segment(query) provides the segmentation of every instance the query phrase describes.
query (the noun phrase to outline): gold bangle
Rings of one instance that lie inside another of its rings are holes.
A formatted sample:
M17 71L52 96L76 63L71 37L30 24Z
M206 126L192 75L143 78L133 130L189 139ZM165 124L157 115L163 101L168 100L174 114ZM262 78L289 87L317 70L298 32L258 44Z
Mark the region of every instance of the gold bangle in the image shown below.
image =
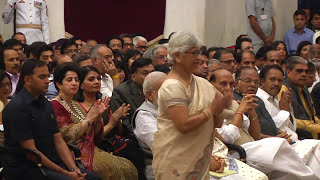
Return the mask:
M116 79L121 77L117 74L118 75L113 76L112 79Z
M212 115L206 108L203 112L207 118L208 120L212 119Z
M252 117L249 117L249 119L253 121L258 120L258 117L256 116Z

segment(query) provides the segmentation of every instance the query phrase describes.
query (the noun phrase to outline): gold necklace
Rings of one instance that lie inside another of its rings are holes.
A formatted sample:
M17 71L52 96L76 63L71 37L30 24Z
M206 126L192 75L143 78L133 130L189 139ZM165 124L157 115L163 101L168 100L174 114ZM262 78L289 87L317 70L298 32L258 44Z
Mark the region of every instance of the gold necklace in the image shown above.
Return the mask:
M71 115L75 117L80 121L84 120L85 119L85 115L82 114L82 113L75 104L71 101L71 104L72 108L68 105L64 99L63 100L59 94L61 104L65 107L65 108ZM77 112L75 114L74 111L71 109L73 109Z

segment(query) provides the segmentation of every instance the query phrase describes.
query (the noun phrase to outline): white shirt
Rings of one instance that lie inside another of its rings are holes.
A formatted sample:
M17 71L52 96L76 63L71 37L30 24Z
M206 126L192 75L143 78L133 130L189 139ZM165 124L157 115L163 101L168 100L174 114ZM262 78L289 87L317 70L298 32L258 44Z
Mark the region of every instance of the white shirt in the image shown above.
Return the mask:
M279 101L275 98L263 90L259 88L256 94L256 95L262 99L264 103L267 110L273 119L273 120L275 123L276 127L283 131L287 131L288 134L292 135L291 139L295 141L299 140L298 139L298 137L296 133L295 134L296 126L295 120L293 124L290 119L290 114L294 121L294 116L289 112L284 110L280 110L279 105Z
M112 96L113 88L113 81L111 77L107 74L104 75L106 76L102 76L101 81L101 87L100 91L102 94L102 98L103 100L106 96L110 97Z
M320 82L320 80L318 72L316 70L315 75L316 81L314 82L313 83L311 87L309 88L308 89L309 93L310 92L311 94L312 90L317 83ZM320 32L320 31L319 30L319 32Z
M157 118L155 118L151 112L149 112L141 110L138 113L135 120L136 126L136 127L133 131L137 138L141 141L148 145L149 148L152 149L152 145L154 138L154 133L158 130L157 125ZM147 103L151 104L155 109L157 109L151 102L147 101Z
M233 144L235 141L241 137L239 129L235 125L231 124L227 124L227 119L226 121L225 119L223 124L220 128L216 128L218 132L224 139L225 143ZM243 115L243 119L242 128L248 130L249 126L250 126L250 122L247 116Z
M49 26L47 12L47 6L45 0L9 0L2 14L3 20L4 23L7 24L12 20L14 12L14 4L15 2L17 7L16 12L17 12L16 19L16 23L17 25L24 24L28 25L30 24L35 25L39 25L41 26L41 30L32 28L17 28L16 31L25 34L27 41L29 45L36 41L43 41L48 44L49 44L50 39L49 32Z
M16 88L18 84L20 76L20 74L18 74L14 75L6 71L6 73L10 76L10 80L12 84L12 90L10 94L10 97L12 97L16 90Z

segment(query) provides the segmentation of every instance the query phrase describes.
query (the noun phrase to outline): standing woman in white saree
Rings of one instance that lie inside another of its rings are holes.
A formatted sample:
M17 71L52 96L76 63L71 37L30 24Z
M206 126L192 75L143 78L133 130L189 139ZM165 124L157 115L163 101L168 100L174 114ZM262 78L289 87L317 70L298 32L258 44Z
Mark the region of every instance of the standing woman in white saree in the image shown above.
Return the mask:
M202 78L194 76L192 73L199 65L198 55L201 54L199 41L193 34L184 32L177 32L171 38L169 42L169 52L170 58L173 68L159 90L158 109L158 131L155 133L153 147L153 168L155 179L159 180L186 179L209 179L209 164L213 145L214 133L214 127L222 125L222 120L218 116L224 108L231 104L232 92L224 92L223 96L206 80Z

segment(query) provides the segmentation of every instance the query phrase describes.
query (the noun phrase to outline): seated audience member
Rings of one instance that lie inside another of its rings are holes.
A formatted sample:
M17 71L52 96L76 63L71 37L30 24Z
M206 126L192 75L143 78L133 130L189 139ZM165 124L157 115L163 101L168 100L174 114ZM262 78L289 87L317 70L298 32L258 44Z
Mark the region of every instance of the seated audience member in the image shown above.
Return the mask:
M235 50L237 54L240 50L248 50L253 51L252 40L249 38L240 38L237 42L236 47L235 45Z
M312 89L309 90L309 88L311 88L313 84L316 80L315 73L316 75L316 70L315 65L311 62L308 61L308 68L306 72L306 79L305 83L306 89L307 87L309 91L311 94Z
M208 62L208 74L207 79L209 80L211 76L215 70L223 68L221 66L221 62L218 60L214 59L210 59Z
M286 131L288 135L291 135L290 139L294 142L298 140L298 136L295 132L296 128L296 123L294 117L291 116L292 107L290 106L291 100L291 93L292 92L288 91L282 94L283 98L279 101L277 100L277 96L282 88L282 84L284 73L281 67L276 65L268 65L263 67L260 73L261 88L259 88L256 95L263 100L265 106L272 118L275 123L276 127L282 131Z
M146 76L150 73L154 71L154 68L150 59L145 59L141 58L133 62L131 70L132 70L132 80L129 80L121 84L116 88L114 89L113 94L111 98L110 105L111 111L113 112L120 107L123 103L128 104L130 104L130 108L129 115L126 117L122 119L123 125L125 128L125 132L128 133L132 134L133 130L132 132L131 120L136 109L142 104L144 100L143 89L143 83Z
M77 37L75 36L69 39L69 40L73 42L75 45L76 43L76 47L80 52L80 50L83 46L83 43L81 39L79 38L81 37Z
M111 97L112 95L113 89L117 87L120 83L120 79L119 74L113 62L114 57L111 49L104 45L99 44L91 49L90 57L92 61L94 67L97 68L102 76L101 81L101 88L102 98L107 97L105 96Z
M167 74L172 70L167 66L165 65L157 65L155 66L154 67L155 71L159 71L164 73Z
M314 155L309 156L309 151L305 152L298 149L302 147L291 146L286 139L286 137L282 138L266 136L260 133L266 133L269 122L267 123L260 120L266 117L261 117L262 110L260 110L264 104L262 100L254 95L258 88L259 82L258 72L253 68L249 67L242 67L236 71L236 81L233 80L231 73L224 70L215 71L212 77L214 86L221 92L232 88L234 81L236 87L234 94L235 99L240 100L240 106L234 100L231 106L223 111L221 115L225 120L221 128L217 129L226 143L237 144L242 146L246 151L247 159L247 163L251 166L259 170L268 175L270 179L298 179L307 178L316 179L315 173L320 177L319 173L314 171L318 171L319 162L314 163L306 163L310 158L314 158ZM267 110L263 106L264 110L263 113L269 115ZM249 120L247 116L243 116L244 112L249 115ZM296 154L301 152L302 159ZM258 104L257 108L255 103L256 99ZM265 139L257 140L260 138L264 138ZM246 82L250 80L250 84ZM269 132L273 132L272 128ZM263 155L268 154L268 156ZM284 166L284 161L286 165Z
M126 71L125 70L126 76L129 79L131 79L131 66L134 61L142 57L142 55L139 51L135 50L130 50L130 48L124 56L123 63L125 67Z
M134 45L133 43L132 36L129 34L121 34L119 37L123 40L123 44L122 53L123 55L126 54L129 49L132 49L130 50L134 49Z
M284 81L285 88L282 88L278 98L280 102L282 97L282 91L286 92L291 89L291 104L293 108L294 114L295 119L296 117L297 129L305 130L311 133L314 139L319 139L318 133L320 133L320 123L319 119L316 115L316 112L312 103L311 96L305 84L306 78L306 73L308 69L307 61L299 56L292 56L287 60L286 65L286 73L287 77Z
M238 68L246 66L253 67L255 67L255 56L253 51L251 50L240 50L236 55L236 63Z
M144 54L148 47L147 43L147 39L142 36L135 36L133 39L134 49L139 51L142 54Z
M152 57L152 49L154 48L150 48L148 49L143 53L142 58L144 58L151 59Z
M296 53L297 56L300 56L307 60L308 60L308 50L312 44L308 41L301 41L298 45Z
M316 10L318 9L314 10L312 13L311 22L311 30L315 32L319 31L320 29L320 10Z
M224 48L224 49L219 50L215 53L213 57L214 59L218 59L221 63L222 68L226 69L227 70L233 74L235 71L235 63L234 52L233 50Z
M82 55L78 54L79 55L74 56L73 61L74 62L81 68L81 67L88 66L93 66L92 59L91 61L90 56L86 55Z
M57 56L61 54L61 48L63 44L68 40L64 38L60 38L62 39L58 39L54 44L54 48L53 46L54 51L54 55Z
M266 62L265 55L269 48L271 48L270 46L266 45L265 45L261 47L257 52L255 56L255 63L257 71L260 71L263 66L264 66Z
M225 48L221 47L209 47L211 48L207 48L209 49L207 50L209 54L209 58L208 56L209 59L213 59L213 57L216 52L217 51Z
M133 132L137 139L140 147L143 151L145 155L144 158L146 166L145 171L145 175L148 180L155 179L153 175L152 168L152 145L154 138L154 134L157 130L157 115L158 107L157 103L158 97L158 91L161 86L167 75L164 73L155 71L149 74L145 79L143 86L143 92L145 96L145 100L143 103L135 112L132 119L132 124Z
M30 59L36 59L36 57L38 53L39 48L46 45L46 43L42 42L38 41L40 42L33 42L29 47L29 54L27 54L27 58Z
M121 83L128 80L125 73L125 68L122 62L116 61L118 60L113 60L114 64L118 71L120 78L120 83Z
M265 65L274 65L272 64L276 65L281 66L282 62L281 56L279 51L278 50L274 50L270 49L266 52L265 57L266 62Z
M286 59L288 53L287 52L285 43L282 41L274 41L271 45L271 49L273 50L277 50L280 54L280 58L281 62L284 62Z
M41 155L43 169L49 179L57 179L61 180L70 179L101 179L101 178L87 170L78 168L75 163L71 153L61 135L55 117L51 104L42 94L47 91L49 82L49 72L45 62L38 60L32 60L25 63L21 70L21 88L16 97L12 99L3 112L3 122L5 130L5 146L9 147L18 148L20 147L37 151ZM7 160L4 166L9 174L17 179L40 179L42 174L36 165L32 165L31 160L29 160L23 156L10 155L6 156Z
M20 67L21 65L19 56L17 52L13 49L6 49L6 48L1 52L0 63L1 69L5 70L8 75L10 76L10 80L12 84L12 89L9 99L11 99L15 93L18 82L20 78Z
M310 46L308 50L308 58L306 60L311 62L315 65L316 69L315 76L316 80L313 84L312 87L309 88L309 91L312 91L312 89L315 85L316 84L319 82L320 82L319 74L320 64L320 45L318 44L314 44L310 45Z
M91 46L90 48L87 44L83 46L82 46L79 52L80 55L85 55L90 56L90 54Z
M134 113L137 109L143 102L145 98L143 94L143 83L146 76L150 73L154 71L154 68L152 64L152 60L148 59L140 58L132 63L131 69L132 71L132 79L120 84L119 86L114 89L113 94L110 101L110 108L112 112L115 112L123 103L130 104L130 108L129 115L123 118L122 117L122 122L121 127L122 131L121 135L132 140L135 146L136 139L133 136L133 131L131 123L132 118ZM142 155L141 156L138 151L135 157L130 157L129 153L124 155L133 162L138 169L139 177L144 177L144 163L143 159L140 159ZM131 147L130 151L134 152L137 151L135 147Z
M4 145L4 131L2 119L2 112L4 108L9 102L7 99L8 98L10 94L12 89L11 86L10 76L3 70L0 69L0 104L1 108L0 115L0 145Z
M26 58L26 54L24 53L24 49L22 43L19 41L15 39L7 39L9 40L5 41L3 45L4 45L4 49L13 49L18 53L20 60L24 59Z
M97 41L93 39L88 39L90 40L87 40L86 44L91 48L95 47L98 43L97 42Z
M199 66L198 67L193 74L195 75L206 79L208 75L208 52L206 51L201 51L201 54L198 55L199 62Z
M162 45L167 44L168 44L169 40L170 39L163 39L165 38L161 39L158 41L159 46L161 43Z
M302 10L296 10L293 16L294 28L289 30L285 35L284 39L284 43L285 42L288 54L296 54L296 51L299 43L303 41L308 41L308 42L312 43L312 39L314 34L314 32L309 29L305 27L306 21L306 17L307 19L306 13Z
M111 36L113 37L109 37L106 42L106 44L112 51L117 50L119 50L121 53L123 45L124 44L122 39L117 36Z
M168 65L168 59L167 55L168 57L167 47L163 45L156 45L152 50L151 55L152 63L154 66L159 65L164 65L162 64Z
M65 54L71 57L72 59L78 52L79 54L79 49L76 47L78 46L75 42L70 39L66 41L65 41L63 45L62 45L60 49L61 53L61 54Z
M120 50L116 49L114 50L112 50L112 52L114 56L114 60L116 60L120 62L124 61L123 60L123 56Z
M52 47L48 45L44 45L44 46L39 47L36 55L36 58L39 60L46 62L47 65L51 64L53 60L54 56L54 52Z
M23 44L27 44L25 35L24 34L20 32L17 32L13 34L11 38L11 39L15 39L19 41Z
M54 83L59 92L59 95L51 101L52 106L55 113L56 119L62 136L67 143L73 144L79 147L81 151L81 160L85 167L87 169L96 173L101 176L103 180L114 179L127 179L138 180L136 169L132 163L126 159L114 156L96 147L95 143L111 130L117 123L127 110L127 106L121 106L120 112L115 111L115 114L119 113L117 118L113 117L105 127L103 123L102 114L107 108L109 98L97 100L97 94L100 94L100 79L101 77L98 70L93 67L83 67L80 72L76 65L73 63L66 63L56 67L54 74ZM80 85L82 89L79 98L84 101L80 103L72 100L74 95L77 93Z
M52 77L49 78L50 82L49 85L48 90L45 94L45 97L50 100L51 100L57 96L58 94L58 92L53 82L53 75L55 69L58 65L69 62L72 62L72 58L71 60L70 56L62 54L55 57L52 63L52 64L49 69L51 68L51 72L50 76L52 76Z

